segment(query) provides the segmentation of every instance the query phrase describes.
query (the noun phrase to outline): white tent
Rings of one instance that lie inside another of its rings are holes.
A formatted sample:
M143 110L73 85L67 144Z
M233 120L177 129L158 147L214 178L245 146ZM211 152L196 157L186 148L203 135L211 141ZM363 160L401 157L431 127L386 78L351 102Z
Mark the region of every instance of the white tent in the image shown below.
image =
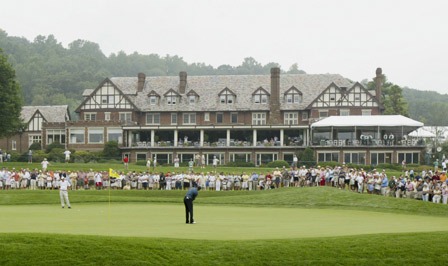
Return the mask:
M419 129L415 130L408 134L409 137L429 138L435 138L436 136L435 134L431 132L426 130L423 128L417 128Z
M346 127L350 126L363 127L373 126L386 127L411 127L418 128L423 126L424 124L409 118L405 117L401 115L374 115L370 116L330 116L312 124L311 123L311 128L328 127Z

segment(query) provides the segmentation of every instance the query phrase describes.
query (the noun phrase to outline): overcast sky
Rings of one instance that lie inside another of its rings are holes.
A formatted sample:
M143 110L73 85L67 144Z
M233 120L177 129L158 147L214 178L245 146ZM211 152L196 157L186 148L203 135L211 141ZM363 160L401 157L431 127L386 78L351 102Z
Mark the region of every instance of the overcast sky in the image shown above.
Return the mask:
M431 90L448 94L448 1L438 0L415 1L378 0L183 0L38 0L11 0L0 3L0 27L11 36L24 37L31 41L38 35L52 35L65 46L74 40L81 39L97 43L106 56L123 50L128 54L136 51L141 54L178 55L189 63L200 62L216 67L223 64L239 66L245 57L252 57L264 65L270 62L278 62L285 71L293 64L298 62L299 68L309 73L337 73L356 81L374 77L376 68L381 67L390 81L398 85L423 90Z

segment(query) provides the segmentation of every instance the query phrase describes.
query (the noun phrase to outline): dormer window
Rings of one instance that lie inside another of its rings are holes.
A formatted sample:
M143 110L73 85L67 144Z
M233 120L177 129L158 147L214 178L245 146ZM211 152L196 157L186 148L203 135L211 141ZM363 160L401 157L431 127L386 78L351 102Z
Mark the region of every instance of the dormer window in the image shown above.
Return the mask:
M219 102L222 104L233 104L235 101L236 96L230 89L226 88L220 92L219 95Z
M179 100L180 95L174 91L172 90L171 90L164 94L167 105L176 105L180 99Z
M152 91L148 94L149 100L150 105L155 105L159 104L160 95L155 92L156 91Z
M192 90L187 93L188 104L194 104L198 101L199 97L199 95L194 91Z
M269 101L269 96L270 96L268 92L262 88L260 86L260 88L256 90L253 94L253 102L257 104L267 104Z
M302 94L299 90L294 87L292 87L287 91L286 91L284 95L285 97L285 103L291 104L295 103L299 103L302 102Z

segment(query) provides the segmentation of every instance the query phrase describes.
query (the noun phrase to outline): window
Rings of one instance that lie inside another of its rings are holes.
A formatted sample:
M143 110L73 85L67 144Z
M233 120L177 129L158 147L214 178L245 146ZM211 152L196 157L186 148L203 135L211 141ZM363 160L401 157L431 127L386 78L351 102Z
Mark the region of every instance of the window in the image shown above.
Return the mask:
M89 121L96 121L96 113L85 113L84 116L84 120Z
M302 112L302 120L308 120L308 113L306 112Z
M146 124L151 125L159 125L160 123L160 113L147 113L146 116Z
M231 123L235 124L238 123L238 113L231 113Z
M252 116L252 124L255 125L265 125L266 123L266 113L253 113Z
M319 111L319 118L324 118L328 117L328 111L321 110L323 111Z
M176 105L178 96L175 92L172 91L165 94L166 99L166 103L169 105Z
M208 112L205 112L204 115L204 121L210 121L210 117Z
M194 95L190 95L188 96L189 104L194 104L196 101L196 96Z
M420 153L418 152L407 152L401 153L402 152L398 153L398 162L403 162L401 161L405 160L407 164L419 164L420 162Z
M158 102L158 97L154 95L153 95L149 97L150 105L156 105Z
M85 133L84 129L70 129L70 143L75 144L80 144L85 142Z
M220 92L219 95L219 102L222 104L233 104L234 102L235 95L230 89L226 88Z
M371 114L371 109L363 109L362 112L362 116L370 116Z
M66 143L66 139L65 130L47 130L47 144L51 144L55 142L62 143L60 144L64 144Z
M130 112L121 112L123 113L119 113L120 119L120 121L132 121L132 113Z
M184 125L191 124L196 124L196 114L194 113L184 113L183 116L183 123Z
M349 116L350 114L350 110L348 109L341 109L340 112L340 116Z
M358 164L365 164L366 162L366 154L363 152L352 152L354 153L346 152L348 153L344 153L344 161L345 163Z
M102 128L88 128L88 143L103 143L104 141L104 129Z
M28 127L28 131L40 131L42 127L42 123L44 120L41 114L40 113L36 113L32 120L29 122Z
M110 121L110 114L112 113L108 112L106 112L104 113L105 119L105 121Z
M288 103L300 103L302 100L302 94L299 90L294 87L291 87L285 94L285 102Z
M268 103L269 99L269 94L266 90L261 87L260 86L252 95L254 104L255 103L260 104L264 104Z
M122 129L120 128L108 128L107 131L107 141L115 141L119 143L117 144L122 144Z
M17 145L16 140L12 140L11 145L11 149L13 150L17 150Z
M339 162L339 153L337 152L327 152L325 153L318 153L318 162L328 162L332 161L335 162Z
M40 135L29 135L29 141L28 146L29 146L34 143L41 143L42 141L42 136Z
M287 125L298 125L298 112L285 112L284 115L284 124Z
M177 120L177 113L171 113L171 124L177 124L178 123Z
M223 113L217 113L216 116L216 123L223 123Z

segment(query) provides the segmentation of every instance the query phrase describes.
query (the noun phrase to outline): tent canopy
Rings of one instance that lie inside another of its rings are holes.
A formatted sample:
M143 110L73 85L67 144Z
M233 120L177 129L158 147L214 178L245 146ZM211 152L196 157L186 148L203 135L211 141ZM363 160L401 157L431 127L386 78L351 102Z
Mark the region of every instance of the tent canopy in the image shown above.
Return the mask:
M431 132L426 130L423 128L417 128L419 129L415 130L408 134L411 137L431 138L435 138L436 136L435 134Z
M311 128L332 127L346 127L350 126L365 127L371 126L388 127L411 127L418 128L423 126L424 124L415 120L405 117L401 115L374 115L370 116L330 116L312 124L311 123Z

